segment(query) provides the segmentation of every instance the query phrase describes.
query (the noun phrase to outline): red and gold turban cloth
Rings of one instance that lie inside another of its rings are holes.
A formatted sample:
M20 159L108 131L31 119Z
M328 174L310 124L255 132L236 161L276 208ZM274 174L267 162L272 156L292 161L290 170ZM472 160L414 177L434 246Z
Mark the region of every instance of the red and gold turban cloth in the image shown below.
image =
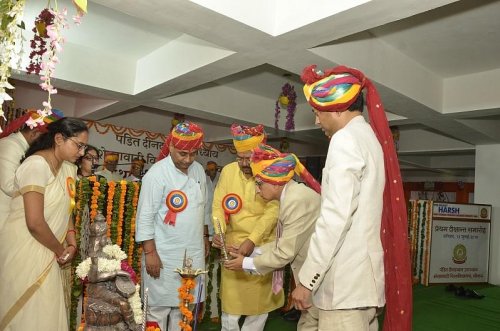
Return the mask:
M167 137L161 150L157 158L157 161L161 160L169 155L170 151L169 147L171 142L176 149L190 152L198 149L202 146L204 134L202 128L196 124L188 121L185 121L180 123L175 126Z
M265 143L266 134L265 134L263 125L258 125L254 127L245 126L243 125L233 124L231 127L231 132L233 136L233 143L238 153L239 152L244 152L251 151L261 143Z
M306 183L310 187L318 193L321 194L321 186L308 171L298 159L295 154L287 153L283 153L265 144L261 144L253 150L250 166L255 177L260 179L265 182L275 185L284 185L290 181L295 174L299 175Z
M412 324L412 287L410 254L408 241L407 218L407 212L398 160L384 108L374 84L360 71L343 65L322 72L316 69L316 65L312 65L305 68L301 77L305 84L304 91L307 100L317 111L339 112L347 110L362 91L366 89L366 104L371 126L383 149L386 178L383 200L383 208L381 228L381 239L384 250L385 284L386 310L383 331L404 331L411 330Z
M0 139L1 138L5 137L18 130L22 128L30 118L33 119L40 117L36 110L28 110L25 114L15 119L8 124L0 135ZM63 113L58 110L52 109L52 114L44 117L42 125L38 125L32 129L37 130L43 133L47 132L47 125L55 121L64 117Z

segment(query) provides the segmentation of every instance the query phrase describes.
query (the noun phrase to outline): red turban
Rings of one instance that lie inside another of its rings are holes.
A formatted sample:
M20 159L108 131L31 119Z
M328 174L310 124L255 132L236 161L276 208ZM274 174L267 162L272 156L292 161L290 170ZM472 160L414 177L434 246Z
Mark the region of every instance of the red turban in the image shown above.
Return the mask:
M204 136L203 131L200 126L191 122L186 121L180 123L175 126L167 137L161 150L157 158L157 162L169 155L170 151L169 148L171 142L175 148L184 151L191 151L199 149L202 145Z

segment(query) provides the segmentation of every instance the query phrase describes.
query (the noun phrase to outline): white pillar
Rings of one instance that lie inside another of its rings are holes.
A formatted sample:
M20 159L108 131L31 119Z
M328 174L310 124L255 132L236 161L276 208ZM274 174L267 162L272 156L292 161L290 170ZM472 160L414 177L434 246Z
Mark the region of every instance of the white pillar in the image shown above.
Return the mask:
M496 285L500 285L500 170L500 144L493 145L476 145L475 175L474 202L481 204L492 204L491 233L489 267L489 283Z

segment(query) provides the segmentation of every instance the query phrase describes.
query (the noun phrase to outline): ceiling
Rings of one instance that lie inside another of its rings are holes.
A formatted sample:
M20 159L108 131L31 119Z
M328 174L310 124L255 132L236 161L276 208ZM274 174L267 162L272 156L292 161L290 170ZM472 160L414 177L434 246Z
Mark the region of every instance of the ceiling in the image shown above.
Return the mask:
M400 130L399 153L404 180L474 180L475 145L500 144L500 94L497 89L500 75L500 1L482 0L397 0L308 1L294 0L255 0L251 2L195 0L90 0L88 13L80 26L71 25L64 33L67 40L56 71L58 94L53 97L53 105L68 115L157 132L168 131L173 114L181 113L203 125L208 141L226 141L230 139L228 125L234 122L265 125L272 141L285 135L292 141L291 150L300 155L320 155L326 153L327 140L314 125L314 119L301 91L300 73L306 65L314 64L324 69L340 64L358 68L375 82L384 103L390 123ZM294 132L284 131L286 109L281 111L280 130L274 130L274 106L285 82L293 84L297 93L297 107ZM17 81L16 99L28 98L31 103L44 100L36 90L37 78L21 72L14 75ZM29 41L34 18L46 3L28 0L25 12L26 36ZM70 0L59 0L59 6L71 7Z

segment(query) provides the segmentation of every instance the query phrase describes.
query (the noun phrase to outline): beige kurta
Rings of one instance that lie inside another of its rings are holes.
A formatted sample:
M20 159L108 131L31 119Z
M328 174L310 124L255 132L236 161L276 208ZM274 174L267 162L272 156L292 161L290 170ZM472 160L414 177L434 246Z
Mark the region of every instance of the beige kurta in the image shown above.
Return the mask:
M226 235L227 244L241 244L244 240L249 239L259 246L265 243L274 241L279 205L277 201L267 202L258 195L255 190L255 183L253 178L247 179L240 170L237 161L225 166L221 173L220 178L214 193L212 216L219 218ZM269 312L283 306L283 291L274 296L271 290L272 273L264 276L250 275L242 271L230 271L222 267L220 295L223 312L235 315L257 315ZM227 231L224 220L224 212L222 208L222 199L228 193L236 193L242 200L242 209L236 214L231 215ZM218 232L216 224L214 223L215 231Z
M0 235L0 296L2 303L0 307L0 330L68 330L68 325L60 269L56 261L54 253L36 240L30 233L26 225L22 194L32 191L44 194L44 212L45 220L56 237L62 242L66 234L70 213L70 199L67 186L67 178L76 178L76 166L69 163L64 162L55 178L44 158L40 156L35 155L26 159L16 171L15 185L19 193L12 201L10 214Z

